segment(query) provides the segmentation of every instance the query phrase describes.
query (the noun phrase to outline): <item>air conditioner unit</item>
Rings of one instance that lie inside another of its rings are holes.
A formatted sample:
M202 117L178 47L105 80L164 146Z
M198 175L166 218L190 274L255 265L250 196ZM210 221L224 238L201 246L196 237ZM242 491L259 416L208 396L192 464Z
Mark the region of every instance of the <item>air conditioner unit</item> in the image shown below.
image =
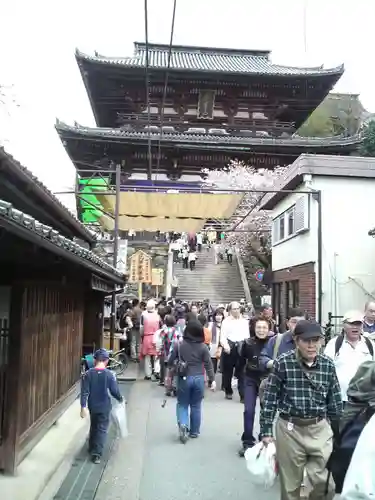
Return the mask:
M310 228L310 202L311 194L305 194L297 199L295 205L294 223L295 229L295 233L300 233L308 231Z

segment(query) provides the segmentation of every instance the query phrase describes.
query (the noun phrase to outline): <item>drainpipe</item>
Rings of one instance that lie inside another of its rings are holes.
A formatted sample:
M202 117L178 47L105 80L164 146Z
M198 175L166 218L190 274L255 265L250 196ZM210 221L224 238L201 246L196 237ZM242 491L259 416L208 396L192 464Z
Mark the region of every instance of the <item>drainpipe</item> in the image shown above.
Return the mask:
M322 237L322 208L321 191L315 191L312 193L312 197L317 203L317 246L318 244L317 253L317 271L318 276L317 283L317 321L322 325L322 299L323 295L322 288L322 250L323 246Z

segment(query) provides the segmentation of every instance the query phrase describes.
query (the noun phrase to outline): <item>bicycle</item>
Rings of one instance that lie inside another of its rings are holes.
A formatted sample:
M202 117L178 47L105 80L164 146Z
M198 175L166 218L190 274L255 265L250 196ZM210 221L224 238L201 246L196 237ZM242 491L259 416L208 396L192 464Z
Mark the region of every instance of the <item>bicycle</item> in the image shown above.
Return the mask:
M109 351L109 358L107 368L114 372L117 376L122 374L128 367L129 362L128 357L124 349L120 349L119 351ZM87 370L94 367L94 356L92 353L81 358L81 376L84 376Z
M107 367L116 374L116 376L120 375L121 374L128 368L129 360L124 348L117 351L110 351L109 353L110 355Z

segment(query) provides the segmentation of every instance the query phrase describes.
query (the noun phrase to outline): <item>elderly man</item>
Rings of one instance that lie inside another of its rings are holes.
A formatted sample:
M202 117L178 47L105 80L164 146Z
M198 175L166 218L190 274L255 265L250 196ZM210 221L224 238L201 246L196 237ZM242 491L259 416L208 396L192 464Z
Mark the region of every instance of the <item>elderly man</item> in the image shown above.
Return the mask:
M322 339L322 330L320 325L314 321L300 320L294 330L295 350L284 353L275 360L272 372L264 393L264 402L260 416L260 431L263 443L267 446L275 437L279 466L281 496L282 500L300 500L304 471L305 469L310 489L309 500L320 500L334 497L326 494L327 478L326 466L332 451L332 436L337 434L342 410L341 392L334 364L330 358L319 352ZM274 432L274 422L277 412L279 413Z
M370 301L365 304L365 312L363 322L363 330L373 341L375 338L375 301Z
M348 399L347 394L349 383L356 373L360 365L366 361L372 361L374 358L374 346L372 342L369 338L363 336L363 314L359 311L349 311L344 315L343 322L343 333L331 339L326 346L324 353L333 360L340 385L343 403L346 403Z
M234 370L239 360L239 354L243 341L249 337L249 322L242 316L239 302L232 302L229 306L229 315L223 320L221 328L220 343L223 348L221 364L223 380L223 386L226 399L232 399L233 396L232 381ZM238 390L242 403L244 398L243 389L243 384L242 375L240 375L238 379Z

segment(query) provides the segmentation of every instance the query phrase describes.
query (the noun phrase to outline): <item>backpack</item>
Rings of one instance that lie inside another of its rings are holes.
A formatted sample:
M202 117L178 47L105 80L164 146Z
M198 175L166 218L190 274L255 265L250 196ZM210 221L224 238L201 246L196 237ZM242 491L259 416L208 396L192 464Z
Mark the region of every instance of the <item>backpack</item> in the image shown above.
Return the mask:
M278 356L279 351L282 340L284 336L284 334L277 334L273 351L273 360L275 360Z
M187 362L182 359L180 348L181 350L181 343L178 339L177 342L177 357L174 363L175 373L178 377L182 378L186 378L188 370L188 366Z
M274 360L278 357L281 343L284 336L284 333L280 334L277 334L275 341L275 343L273 349L273 360ZM265 388L268 382L269 376L266 376L261 382L259 388L259 398L262 404L262 402Z
M345 335L341 334L337 336L335 343L335 357L338 355L344 341L344 336ZM370 354L373 359L374 357L374 347L372 341L368 338L364 336L363 336Z
M375 410L367 406L355 414L354 418L347 423L340 433L338 439L334 442L333 451L327 465L328 470L330 471L335 482L336 488L336 494L341 494L346 474L350 464L352 456L360 436L365 426L372 416Z

